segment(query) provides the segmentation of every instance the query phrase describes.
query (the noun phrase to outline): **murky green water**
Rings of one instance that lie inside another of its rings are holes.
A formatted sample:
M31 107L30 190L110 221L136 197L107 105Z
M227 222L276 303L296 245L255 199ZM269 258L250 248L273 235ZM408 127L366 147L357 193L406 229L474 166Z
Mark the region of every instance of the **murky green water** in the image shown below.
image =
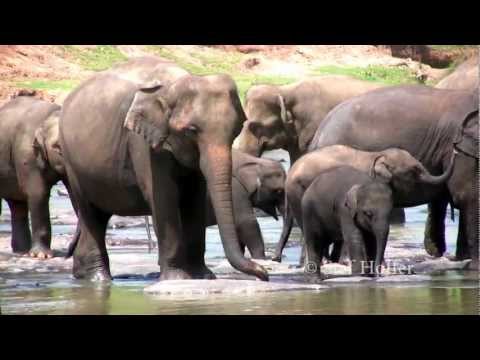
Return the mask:
M251 295L224 296L220 295L194 299L159 298L144 293L143 288L155 281L146 281L116 280L111 286L100 286L73 280L57 279L44 275L30 278L19 287L2 291L2 314L202 314L395 314L465 314L478 315L478 279L466 277L462 274L452 273L432 277L432 281L419 283L370 285L358 284L338 284L324 290L314 291L289 291Z
M154 283L156 279L129 280L115 279L110 286L102 286L72 279L69 272L0 272L0 303L2 314L472 314L479 315L479 286L478 275L470 272L450 271L430 276L430 280L383 283L334 283L319 291L287 291L238 296L216 295L193 299L161 298L143 293L145 287ZM426 206L407 209L407 225L392 227L387 253L396 254L396 251L422 251L423 232L426 213ZM158 271L156 253L148 254L145 245L138 247L110 248L111 257L125 261L142 261ZM211 227L207 229L206 260L210 263L220 262L225 258L217 227ZM272 251L280 235L282 224L281 220L277 222L270 218L258 218L267 248ZM147 235L143 226L108 230L107 239L127 239L132 242L145 241ZM285 250L284 264L297 264L300 255L299 232L295 230L292 236L293 240ZM59 196L54 188L51 201L52 215L72 212L68 199ZM447 250L454 254L458 223L446 219ZM0 220L0 233L9 233L10 227L8 220L9 215L5 202ZM53 235L70 234L74 232L74 224L53 225ZM270 277L272 282L293 281L283 275ZM145 274L141 267L132 266L134 273ZM124 270L120 267L116 275Z

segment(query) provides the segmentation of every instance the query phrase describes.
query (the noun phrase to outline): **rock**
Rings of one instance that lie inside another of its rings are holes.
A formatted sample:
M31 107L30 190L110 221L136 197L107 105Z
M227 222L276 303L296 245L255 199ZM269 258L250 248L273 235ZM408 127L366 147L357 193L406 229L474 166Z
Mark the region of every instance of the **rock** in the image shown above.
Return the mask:
M369 277L355 276L346 276L344 277L336 277L324 280L323 282L330 283L355 283L368 281L372 281L374 278Z
M380 277L376 278L376 282L381 282L379 283L388 282L417 282L430 281L432 277L425 275L394 275L390 276Z
M427 273L446 270L461 270L467 267L471 260L456 261L452 261L445 257L440 257L442 258L438 258L431 260L427 260L412 266L412 270L416 273Z
M306 290L317 291L327 287L316 284L294 284L284 283L266 282L251 280L240 280L218 279L216 280L167 280L161 281L144 289L146 293L163 296L196 297L216 295L220 294L225 295L248 295L257 293L261 293L281 291Z
M244 66L248 69L250 69L256 66L260 63L260 59L256 58L249 58L244 62Z

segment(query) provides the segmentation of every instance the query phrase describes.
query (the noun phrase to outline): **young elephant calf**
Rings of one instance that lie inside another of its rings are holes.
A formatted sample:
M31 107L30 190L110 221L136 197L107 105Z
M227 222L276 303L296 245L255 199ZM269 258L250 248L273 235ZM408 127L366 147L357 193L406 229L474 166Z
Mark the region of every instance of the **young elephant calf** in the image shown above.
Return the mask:
M389 231L389 217L393 207L393 198L392 191L389 186L383 182L374 180L366 174L348 166L343 166L320 173L304 194L301 204L303 215L303 227L307 256L305 269L308 274L315 277L324 278L320 270L323 256L331 243L343 243L348 246L352 262L352 274L369 274L376 273L382 263ZM375 269L370 269L373 262Z
M444 170L443 174L436 176L432 175L424 166L407 151L396 148L392 148L377 152L360 151L344 145L332 145L309 153L301 157L291 168L287 176L285 187L287 201L285 205L285 219L281 237L277 245L274 260L280 261L283 249L288 239L293 223L293 217L302 227L302 220L301 201L307 188L321 172L340 166L350 166L368 175L373 179L377 179L389 184L394 192L394 202L396 207L406 207L420 205L428 201L418 196L418 189L424 189L423 194L428 195L432 188L440 191L453 172L455 155L453 151L449 163ZM332 261L339 261L333 255Z

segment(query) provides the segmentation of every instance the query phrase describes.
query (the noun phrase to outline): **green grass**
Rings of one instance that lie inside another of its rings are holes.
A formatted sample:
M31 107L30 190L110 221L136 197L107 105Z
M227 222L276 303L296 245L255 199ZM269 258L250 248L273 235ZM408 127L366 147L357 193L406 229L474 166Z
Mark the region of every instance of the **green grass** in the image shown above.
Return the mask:
M116 64L129 60L123 53L114 46L110 45L99 45L94 48L80 48L76 46L67 45L63 47L64 53L71 57L83 67L84 69L94 71L100 71L105 70Z
M283 85L291 83L299 79L285 76L269 76L265 75L243 74L238 74L232 76L236 83L240 99L244 103L245 95L249 88L252 86L260 84L279 85Z
M294 77L280 76L272 76L249 74L244 73L240 71L238 66L245 57L243 54L224 52L218 52L212 51L208 53L195 53L189 54L193 61L187 57L183 57L164 47L163 46L148 46L152 52L166 59L170 60L191 73L195 75L229 74L235 80L238 90L240 98L243 103L246 92L252 85L261 84L284 85L298 80Z
M69 91L79 84L79 80L45 80L40 79L36 80L20 81L14 83L16 87L21 88L26 88L38 90L57 91Z
M323 66L313 69L312 75L344 75L363 80L382 83L390 85L406 84L413 83L418 83L418 82L413 73L408 69L399 67L390 67L374 65L370 65L366 67L362 67L340 66L330 65L328 66Z

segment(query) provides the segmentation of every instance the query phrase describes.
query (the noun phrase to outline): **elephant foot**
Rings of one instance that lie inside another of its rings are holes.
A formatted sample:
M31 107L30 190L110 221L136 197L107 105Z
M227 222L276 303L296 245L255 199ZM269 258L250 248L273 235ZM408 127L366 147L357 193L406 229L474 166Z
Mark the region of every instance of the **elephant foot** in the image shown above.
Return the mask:
M272 258L271 260L277 262L281 263L282 261L282 255L280 254L275 254Z
M24 255L33 258L42 259L48 259L53 258L54 255L52 250L50 248L40 244L36 245L35 244L29 252Z
M427 253L431 256L436 257L440 257L443 255L436 245L431 239L426 237L424 240L424 246Z
M109 282L113 279L107 266L105 266L104 263L99 261L85 262L79 260L74 257L73 270L73 274L74 278L78 279L87 280L98 282Z
M74 268L73 274L74 278L78 279L91 281L96 282L109 282L113 279L109 272L103 269L99 269L92 271L83 271L75 270Z
M176 268L161 269L160 280L181 280L202 279L213 280L217 278L214 273L209 269L205 266L203 266L198 269L194 269L187 271L182 269Z
M305 273L305 281L310 284L316 284L320 283L328 277L322 273L311 274L307 273L306 275Z

